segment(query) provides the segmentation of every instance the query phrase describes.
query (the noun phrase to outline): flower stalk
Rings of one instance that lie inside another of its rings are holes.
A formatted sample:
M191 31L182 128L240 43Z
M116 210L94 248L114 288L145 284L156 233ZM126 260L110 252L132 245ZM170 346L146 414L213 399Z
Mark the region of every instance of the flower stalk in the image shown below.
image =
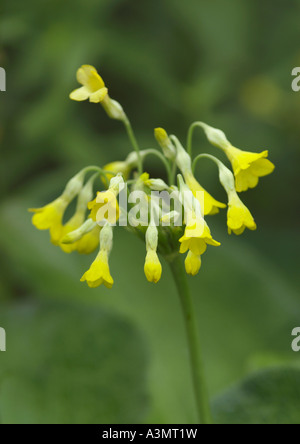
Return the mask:
M194 306L184 268L180 256L177 256L170 264L171 269L180 299L184 318L189 350L191 369L193 380L195 400L196 400L198 418L199 424L211 425L213 422L207 388L205 377L204 366L197 323Z

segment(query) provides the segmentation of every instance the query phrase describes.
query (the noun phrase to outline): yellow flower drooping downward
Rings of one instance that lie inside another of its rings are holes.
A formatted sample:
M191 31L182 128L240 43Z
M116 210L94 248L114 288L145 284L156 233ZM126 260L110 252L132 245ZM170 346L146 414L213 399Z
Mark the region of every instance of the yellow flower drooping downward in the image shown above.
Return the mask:
M209 228L206 222L202 220L191 218L186 227L184 235L179 241L181 244L180 249L180 253L185 254L189 249L194 255L199 256L203 255L206 251L208 245L215 246L220 246L221 244L213 239Z
M189 251L190 253L186 261L186 269L189 274L196 273L197 268L200 269L201 263L199 265L199 257L203 255L207 249L207 245L220 246L221 244L213 239L209 228L202 215L201 207L199 201L192 196L190 200L191 191L187 185L183 180L182 176L179 175L178 177L182 203L184 207L185 215L184 217L186 226L184 234L179 240L180 244L180 253L184 254Z
M268 155L268 151L264 151L260 153L255 153L244 151L234 147L228 140L224 132L218 129L212 127L200 121L199 124L203 129L210 143L224 151L232 165L235 177L235 185L238 192L246 191L250 188L255 188L258 184L260 178L269 175L274 171L275 167L273 163L267 159Z
M147 230L146 235L146 244L147 254L145 263L144 270L147 280L151 283L157 283L160 281L162 274L162 267L157 254L158 240L158 231L155 225L152 220Z
M64 240L68 234L80 229L84 223L86 219L87 206L93 195L93 187L95 179L100 175L97 173L92 176L82 189L78 197L76 211L74 215L71 218L63 227L61 239L59 244L62 250L67 253L70 253L77 250L79 252L78 247L82 252L85 241L90 241L91 237L91 233L87 234L87 238L80 236L79 241L65 243ZM91 246L90 244L88 249L86 250L90 250Z
M64 234L63 221L64 214L67 208L72 201L78 194L82 188L85 175L84 172L80 172L69 181L62 195L51 203L41 208L29 209L29 211L34 213L32 220L33 225L40 230L50 230L51 242L55 245L59 245L60 240Z
M99 240L100 232L101 229L97 224L90 232L86 234L78 241L76 246L76 250L79 254L83 254L87 255L92 253L98 248L99 244Z
M40 230L49 230L50 232L51 241L54 245L58 245L59 241L63 234L63 226L62 224L63 216L68 205L68 202L62 198L58 198L53 202L49 204L44 207L36 209L30 209L29 211L35 213L32 218L32 222L35 227Z
M120 215L120 211L117 199L117 197L122 188L124 181L121 174L116 175L118 176L112 178L110 182L110 188L106 191L96 193L98 197L88 204L88 208L91 212L90 216L93 221L100 223L104 220L108 221L111 224L115 224L118 220Z
M235 176L236 190L240 192L246 191L250 188L255 188L258 184L260 178L269 175L274 171L275 167L271 161L267 159L268 155L268 150L258 154L256 153L246 152L231 146L226 148L225 152L230 161L231 161Z
M222 162L213 156L208 156L218 165L219 171L219 175L220 181L228 195L228 208L227 219L228 231L230 235L233 231L237 235L242 234L245 230L247 228L251 230L256 230L257 227L253 217L249 210L243 203L239 197L235 189L235 182L233 174Z
M242 234L245 230L247 228L253 231L257 229L257 226L251 213L247 207L245 206L236 193L231 194L229 199L228 218L228 231L230 235L233 231L237 235Z
M106 88L103 80L94 67L89 65L83 65L77 72L77 81L83 86L75 90L70 94L70 99L77 101L83 101L89 99L89 101L94 103L98 103L102 102L108 93L108 89Z
M81 282L86 282L90 288L96 288L103 285L110 289L113 287L114 281L111 275L108 261L110 253L112 249L113 243L113 234L111 225L108 222L101 231L100 238L100 250L95 260L92 264L89 270L85 273L81 279Z
M94 222L89 217L80 227L72 231L70 231L61 239L60 244L61 248L66 252L76 251L80 254L89 254L93 252L98 248L99 244L100 231L101 229L99 225ZM71 247L69 251L67 247Z

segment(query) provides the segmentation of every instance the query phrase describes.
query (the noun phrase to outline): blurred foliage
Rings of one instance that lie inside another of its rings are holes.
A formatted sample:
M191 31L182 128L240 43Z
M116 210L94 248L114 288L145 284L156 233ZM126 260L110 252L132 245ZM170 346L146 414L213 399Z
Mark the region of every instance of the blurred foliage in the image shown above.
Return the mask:
M100 164L124 158L131 148L119 122L110 121L98 105L72 103L67 96L76 85L75 71L83 63L95 64L109 86L111 95L122 103L131 119L142 147L154 146L153 127L163 126L184 140L188 126L193 120L203 120L224 130L236 146L253 151L270 148L270 158L278 165L275 174L262 180L258 188L242 196L256 217L259 230L239 238L226 236L225 213L209 221L222 247L206 253L201 274L191 282L196 301L211 395L215 395L256 368L277 365L278 361L260 359L256 356L285 356L289 363L298 359L290 350L291 331L299 322L299 171L299 130L300 96L291 90L291 70L300 64L299 37L300 0L290 0L289 5L279 0L258 1L222 0L155 0L140 2L125 0L30 0L26 2L1 0L0 45L0 65L7 70L7 92L0 95L1 191L0 224L0 245L3 259L0 271L0 325L7 328L8 352L0 354L1 368L14 368L17 385L12 384L9 373L0 373L0 414L4 421L35 421L36 397L43 396L50 383L57 397L57 413L65 410L75 399L88 405L74 416L69 412L66 420L81 422L100 421L125 422L192 423L195 415L184 331L177 296L166 265L162 282L155 289L146 283L143 275L144 245L124 232L117 231L112 261L112 271L116 284L112 291L88 289L78 281L93 258L65 255L48 243L48 235L33 230L27 208L48 202L58 194L70 176L87 164ZM205 163L197 170L201 181L220 200L226 199L218 183L214 166ZM70 380L62 352L63 342L55 346L58 337L65 338L71 349L70 361L75 375ZM18 310L38 304L44 308L33 313L33 322L19 319ZM221 154L210 148L200 130L195 139L195 149ZM72 328L81 308L83 318L77 333L78 345L73 347ZM41 340L47 336L47 326L53 322L53 329L49 334L49 353L41 354ZM52 369L57 378L42 374L45 357L52 361ZM100 380L104 357L113 379ZM122 399L115 398L114 377L121 383L123 377ZM29 345L26 357L20 352L22 331ZM84 352L77 346L98 333ZM30 392L32 410L25 413L23 407ZM56 421L55 413L45 410L44 420ZM106 408L108 398L116 403L115 412ZM147 164L153 177L164 172ZM24 361L28 360L28 373L22 377ZM66 304L76 304L70 315ZM16 389L22 401L19 407L16 401ZM111 346L113 353L101 354ZM133 353L132 345L136 340L137 348Z
M268 425L272 424L281 425L292 425L299 424L300 398L300 373L299 369L278 368L259 373L251 377L237 388L233 389L226 394L219 398L215 404L215 414L219 424L233 424Z
M144 418L147 399L145 392L145 347L142 341L138 340L136 332L128 323L103 310L85 309L80 305L72 303L56 305L47 303L37 304L28 303L1 311L3 321L8 331L12 333L9 337L9 352L0 369L0 376L3 381L1 388L0 405L0 417L4 424L77 424L82 422L86 424L105 423L109 424L138 422Z

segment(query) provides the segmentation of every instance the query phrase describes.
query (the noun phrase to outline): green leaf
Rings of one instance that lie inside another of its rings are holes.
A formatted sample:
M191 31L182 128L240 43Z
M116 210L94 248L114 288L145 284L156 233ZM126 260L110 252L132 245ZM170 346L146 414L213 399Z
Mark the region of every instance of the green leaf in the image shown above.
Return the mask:
M55 424L134 423L142 422L147 409L147 399L145 385L145 346L137 331L128 322L117 316L103 310L86 308L80 305L44 303L38 306L28 304L11 310L1 309L1 324L7 331L7 352L0 354L0 421L5 424Z
M256 374L218 398L214 405L215 418L218 424L264 424L262 425L300 424L300 369L287 368L283 368L270 369Z

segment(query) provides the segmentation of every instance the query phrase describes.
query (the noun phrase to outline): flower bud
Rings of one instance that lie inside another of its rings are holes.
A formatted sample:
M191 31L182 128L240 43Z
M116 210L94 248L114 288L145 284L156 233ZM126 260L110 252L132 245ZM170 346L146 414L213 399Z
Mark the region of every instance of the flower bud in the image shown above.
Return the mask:
M162 128L156 128L155 131L155 137L157 141L161 147L166 158L170 159L171 160L175 160L176 156L176 152L175 148L170 139L166 131Z
M127 119L124 111L121 105L116 101L112 99L107 95L101 103L108 116L113 119L117 120L124 121Z

